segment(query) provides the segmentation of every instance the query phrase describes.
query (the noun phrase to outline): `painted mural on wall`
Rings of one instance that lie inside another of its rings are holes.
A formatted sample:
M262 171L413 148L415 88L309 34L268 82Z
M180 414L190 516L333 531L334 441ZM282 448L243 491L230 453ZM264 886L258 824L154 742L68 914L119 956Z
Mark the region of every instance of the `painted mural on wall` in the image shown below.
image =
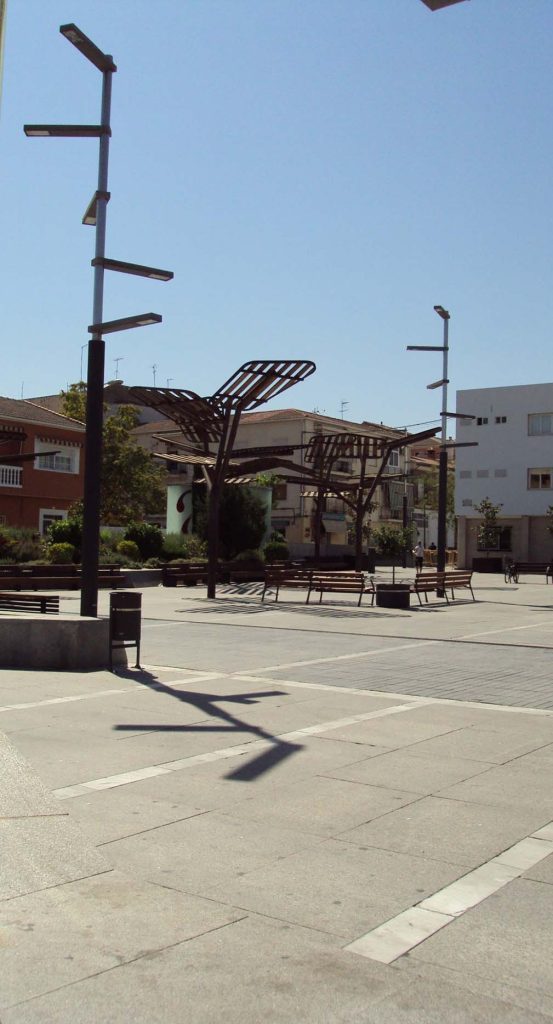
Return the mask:
M174 533L187 534L192 532L192 520L193 516L192 497L192 486L172 485L167 486L167 533Z

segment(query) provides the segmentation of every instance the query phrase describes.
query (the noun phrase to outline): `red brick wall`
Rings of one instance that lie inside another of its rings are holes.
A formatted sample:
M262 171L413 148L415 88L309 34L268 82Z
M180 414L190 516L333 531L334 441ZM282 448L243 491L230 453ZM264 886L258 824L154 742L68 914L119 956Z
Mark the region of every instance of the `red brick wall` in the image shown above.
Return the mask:
M28 435L21 446L23 453L32 453L35 449L35 439L47 440L48 450L64 452L65 447L58 442L77 442L79 454L79 473L70 473L50 470L36 469L34 461L22 462L22 487L12 487L0 486L0 516L5 516L8 525L29 527L38 530L40 509L67 511L71 504L83 496L84 463L84 432L56 426L39 425L20 422ZM2 456L20 451L19 442L11 442L0 448L0 465L2 465Z

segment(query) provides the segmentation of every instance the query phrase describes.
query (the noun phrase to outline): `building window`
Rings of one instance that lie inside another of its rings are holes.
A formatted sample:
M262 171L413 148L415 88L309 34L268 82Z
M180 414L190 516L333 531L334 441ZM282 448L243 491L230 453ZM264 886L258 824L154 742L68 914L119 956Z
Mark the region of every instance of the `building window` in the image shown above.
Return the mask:
M552 474L553 472L551 468L537 468L528 470L528 489L546 489L548 490L552 488Z
M67 518L67 512L62 510L55 510L41 509L39 515L39 531L42 536L46 535L49 527L52 523Z
M79 473L79 448L62 444L64 443L53 441L48 443L43 441L35 441L35 450L37 457L35 464L35 469L75 474ZM53 453L56 448L60 450Z
M488 478L489 476L489 470L487 469L480 469L479 471L478 469L476 474L477 478Z
M477 425L479 426L488 424L488 417L477 417Z
M528 414L528 434L532 436L550 435L553 434L553 413Z
M460 479L471 479L472 477L472 471L468 470L461 470L460 473Z
M351 474L351 464L346 460L338 460L336 466L336 471L342 473Z
M287 482L281 482L273 485L273 502L275 503L278 501L283 501L287 499Z
M502 424L507 422L507 417L505 416L496 416L495 419L495 423L498 424Z
M495 469L494 472L494 477L497 478L503 478L507 477L507 470L505 469Z
M397 450L390 452L387 464L388 467L399 468L399 453Z
M511 542L511 534L512 528L508 526L497 528L495 537L490 540L490 542L484 547L479 541L478 546L479 551L485 550L508 551L512 551Z

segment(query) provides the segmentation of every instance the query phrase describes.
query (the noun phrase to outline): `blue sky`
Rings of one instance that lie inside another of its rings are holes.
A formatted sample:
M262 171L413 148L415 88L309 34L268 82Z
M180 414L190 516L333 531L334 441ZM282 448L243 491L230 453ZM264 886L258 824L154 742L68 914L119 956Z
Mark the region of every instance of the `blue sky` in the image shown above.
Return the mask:
M164 324L107 337L106 380L115 377L115 358L125 383L145 385L157 382L209 394L247 358L309 358L317 362L317 373L278 402L338 416L345 400L347 417L401 425L431 420L440 412L440 394L425 387L442 375L439 355L405 352L406 344L440 344L442 324L432 309L438 302L450 310L450 376L452 389L551 381L552 268L553 6L550 0L472 0L432 14L419 0L93 0L9 0L1 120L1 153L3 370L0 394L16 397L52 393L79 377L81 357L91 319L94 231L80 222L97 182L97 140L26 139L22 123L93 123L99 120L101 76L59 33L59 25L73 21L115 60L106 255L173 269L176 279L167 285L111 273L106 276L105 320L150 310L163 313Z

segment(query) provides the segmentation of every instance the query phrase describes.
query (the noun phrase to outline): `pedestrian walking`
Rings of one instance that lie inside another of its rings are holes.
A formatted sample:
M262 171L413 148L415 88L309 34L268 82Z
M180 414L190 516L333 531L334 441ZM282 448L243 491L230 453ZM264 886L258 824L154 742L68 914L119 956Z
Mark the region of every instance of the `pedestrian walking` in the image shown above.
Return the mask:
M424 553L424 549L420 539L418 539L417 543L414 549L413 548L413 553L415 560L416 573L418 574L422 572L423 567Z

